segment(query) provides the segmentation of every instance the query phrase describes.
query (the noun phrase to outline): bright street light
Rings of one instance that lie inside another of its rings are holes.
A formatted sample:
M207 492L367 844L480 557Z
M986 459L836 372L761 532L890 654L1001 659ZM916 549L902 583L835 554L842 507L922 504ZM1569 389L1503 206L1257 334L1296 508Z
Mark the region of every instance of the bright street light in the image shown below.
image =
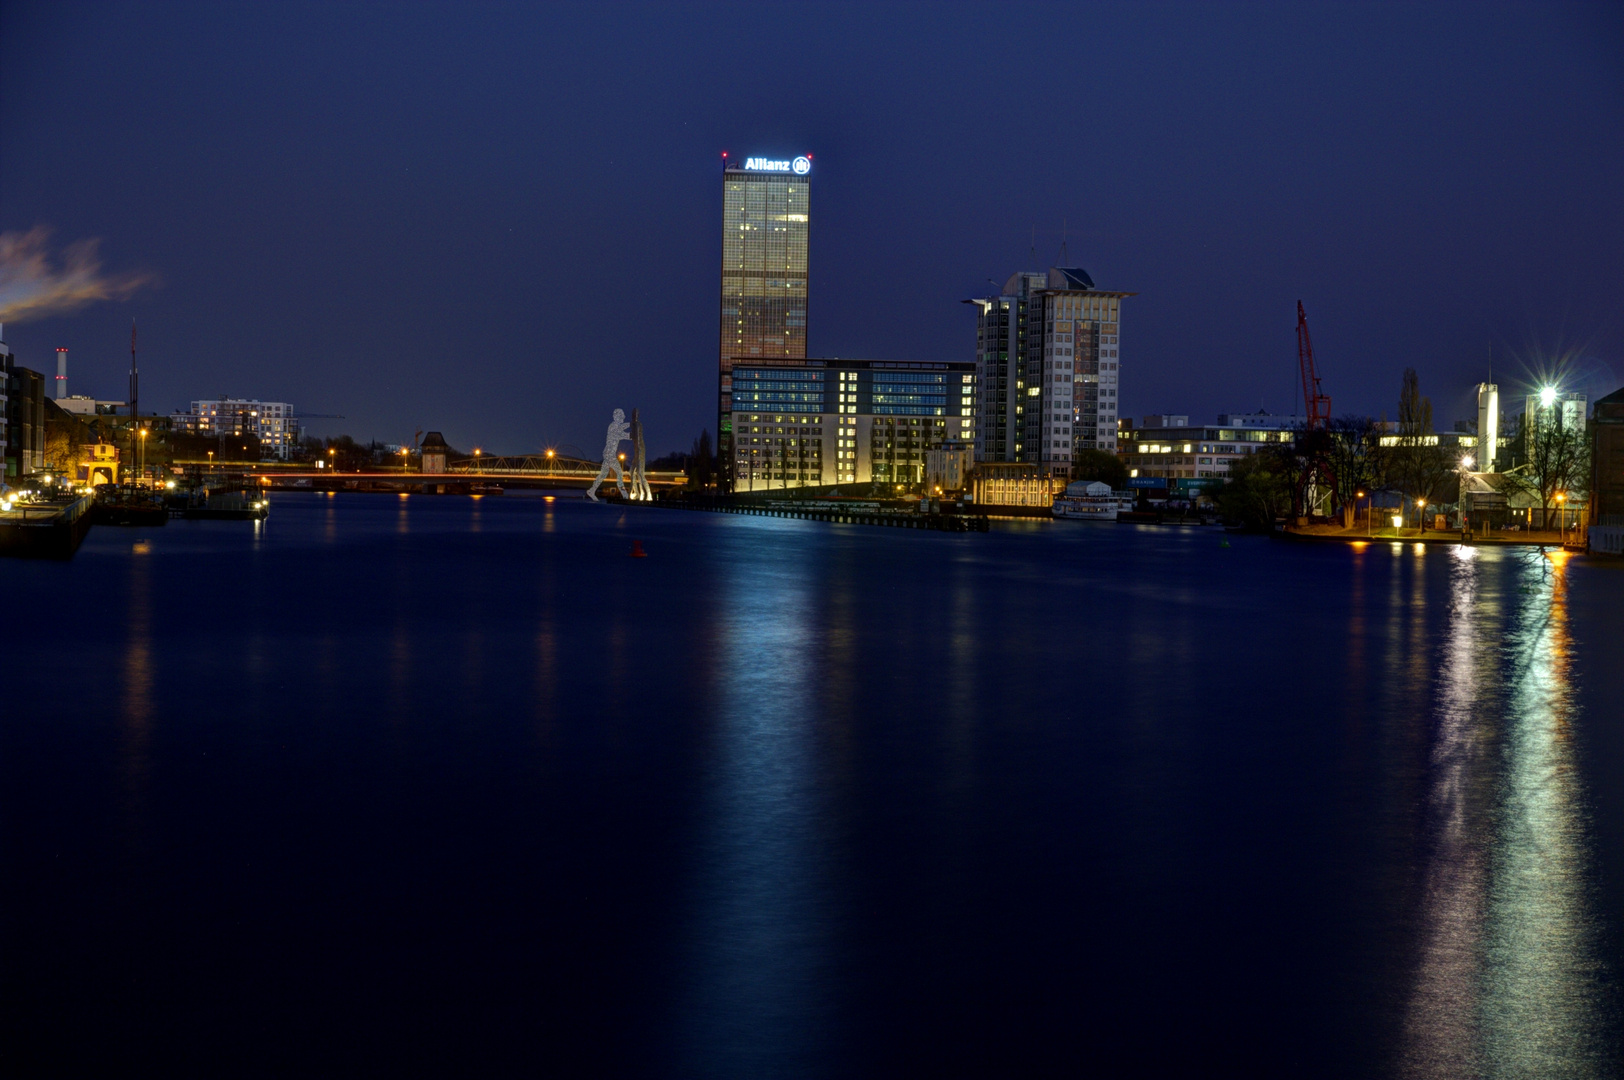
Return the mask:
M1542 389L1540 393L1541 404L1546 407L1550 407L1555 401L1558 393L1554 387L1547 386Z
M1466 470L1470 470L1474 463L1474 458L1470 455L1465 455L1461 460L1461 467Z

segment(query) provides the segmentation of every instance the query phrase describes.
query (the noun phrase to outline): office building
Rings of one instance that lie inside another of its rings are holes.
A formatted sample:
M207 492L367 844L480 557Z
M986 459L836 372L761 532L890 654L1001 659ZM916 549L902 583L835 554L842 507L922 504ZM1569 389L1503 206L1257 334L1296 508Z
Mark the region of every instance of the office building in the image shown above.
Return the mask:
M808 248L811 154L787 159L758 157L735 159L723 156L723 225L720 311L718 452L725 486L729 479L728 463L734 460L730 401L732 368L738 361L799 360L807 357Z
M969 440L974 423L975 365L965 362L925 362L821 359L740 361L735 361L723 422L733 435L726 460L735 492L875 482L912 485L924 483L927 453L955 440Z
M1122 301L1134 293L1099 290L1081 267L1054 267L1045 273L1021 272L1009 277L999 295L966 301L977 306L977 355L976 452L979 463L1016 462L1037 465L1045 476L1069 478L1075 453L1082 450L1115 451L1120 395L1120 330Z
M1232 462L1273 445L1292 445L1301 427L1301 417L1273 417L1278 426L1262 427L1264 414L1222 414L1215 426L1164 425L1158 422L1170 419L1187 421L1187 417L1160 415L1143 417L1143 425L1136 427L1125 419L1120 426L1119 460L1128 468L1131 487L1163 486L1176 491L1218 486L1227 478ZM1238 418L1246 420L1247 424L1225 423ZM1152 480L1170 481L1163 485L1151 485Z
M262 402L256 399L221 399L192 401L189 412L178 412L171 415L171 430L197 435L225 437L251 435L258 437L263 457L287 460L298 442L301 431L292 404L280 402Z
M1270 431L1293 430L1300 430L1306 427L1306 417L1302 415L1278 415L1262 411L1256 413L1242 414L1220 414L1217 419L1219 425L1226 428L1266 430ZM1152 426L1150 417L1145 417L1145 426ZM1187 426L1188 421L1186 417L1182 424L1167 426Z

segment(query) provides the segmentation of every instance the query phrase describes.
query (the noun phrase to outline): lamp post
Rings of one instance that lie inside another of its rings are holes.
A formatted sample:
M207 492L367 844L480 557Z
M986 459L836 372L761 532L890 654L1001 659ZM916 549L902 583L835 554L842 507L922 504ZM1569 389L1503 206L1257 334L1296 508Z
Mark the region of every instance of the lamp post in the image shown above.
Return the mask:
M138 481L144 474L145 443L147 434L147 429L141 427L138 432L139 436L139 448L137 458L137 477Z
M1561 541L1565 543L1565 492L1558 492L1555 496L1558 503L1559 525L1559 537Z
M1416 502L1418 513L1418 528L1421 533L1425 533L1425 511L1426 499L1418 498Z
M550 477L553 473L553 468L555 452L552 448L548 448L545 453L547 464L547 473Z
M1371 504L1367 501L1366 517L1367 519L1367 539L1371 537L1372 533L1371 519L1373 508ZM1356 515L1358 499L1366 498L1366 493L1362 491L1356 491L1355 500Z
M480 459L482 456L482 450L476 447L473 452L476 460L476 472L482 474L482 463Z

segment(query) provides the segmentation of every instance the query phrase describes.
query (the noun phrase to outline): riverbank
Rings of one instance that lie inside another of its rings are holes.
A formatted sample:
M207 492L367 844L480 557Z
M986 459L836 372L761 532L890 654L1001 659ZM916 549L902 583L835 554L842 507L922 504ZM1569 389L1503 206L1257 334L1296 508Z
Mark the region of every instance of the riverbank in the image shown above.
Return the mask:
M1372 532L1361 528L1343 529L1332 526L1307 526L1289 528L1274 535L1291 540L1306 541L1353 543L1392 542L1434 544L1469 544L1481 546L1511 546L1562 547L1575 541L1576 533L1571 529L1565 534L1555 531L1499 532L1487 537L1467 536L1457 531L1426 530L1414 528L1382 528Z

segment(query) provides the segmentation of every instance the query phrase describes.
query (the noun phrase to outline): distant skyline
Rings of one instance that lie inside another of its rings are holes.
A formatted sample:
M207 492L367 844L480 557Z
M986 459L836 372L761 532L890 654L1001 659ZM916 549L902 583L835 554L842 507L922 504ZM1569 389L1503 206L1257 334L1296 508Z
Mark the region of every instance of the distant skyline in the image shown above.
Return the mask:
M141 324L142 404L162 413L217 394L282 401L347 419L312 423L311 431L409 443L415 430L441 430L452 444L518 454L565 442L592 449L613 408L642 408L651 457L682 447L715 422L721 155L817 156L810 214L809 355L912 360L973 360L975 317L960 301L1015 273L1058 264L1061 242L1101 288L1134 291L1122 318L1123 416L1294 410L1296 301L1303 300L1333 411L1395 414L1403 368L1416 367L1440 428L1470 417L1490 360L1509 410L1545 365L1565 362L1592 398L1624 385L1624 8L1614 4L1013 5L991 18L985 5L607 6L58 3L0 6L0 233L35 237L58 266L95 249L109 296L66 314L5 324L19 362L45 371L69 347L71 391L123 398L131 317Z

